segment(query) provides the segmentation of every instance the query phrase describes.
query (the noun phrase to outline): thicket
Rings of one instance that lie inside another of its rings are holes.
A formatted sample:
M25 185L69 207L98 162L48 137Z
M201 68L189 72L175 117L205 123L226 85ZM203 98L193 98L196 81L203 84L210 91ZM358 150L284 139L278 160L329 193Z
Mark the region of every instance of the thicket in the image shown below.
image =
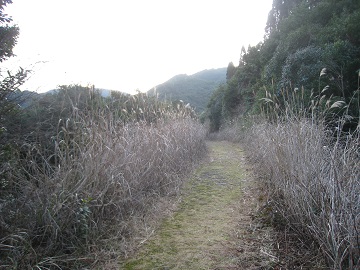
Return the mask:
M360 129L360 72L360 30L358 22L360 18L360 1L304 1L300 0L278 1L274 0L269 16L264 41L253 47L242 49L239 65L235 67L229 63L227 82L215 91L208 105L207 113L211 131L221 131L213 137L230 139L243 142L258 174L268 193L267 209L272 213L273 221L287 235L295 234L303 246L315 248L319 251L330 269L358 269L360 265L360 181L360 153L359 149ZM290 269L307 267L310 258L303 261L288 254L279 263ZM319 261L318 254L314 254L313 262Z
M360 265L360 181L360 121L355 130L348 130L344 127L352 117L349 113L351 105L341 101L332 100L323 95L314 97L308 102L303 97L303 93L299 91L287 99L279 100L278 96L267 93L267 97L262 99L262 114L242 116L229 122L217 133L210 135L217 139L225 139L242 143L266 192L266 203L259 214L267 213L270 224L279 229L281 241L274 249L279 249L279 265L291 269L314 267L324 267L319 259L320 254L329 269L357 269ZM305 247L313 251L304 258L299 258L299 253L290 253L287 247L292 245ZM360 89L354 93L352 101L359 106Z
M269 193L268 208L273 212L274 224L281 227L290 235L295 232L304 244L308 246L315 244L324 257L329 268L334 269L357 269L360 265L359 238L360 222L360 155L359 146L360 132L359 128L352 132L344 132L343 125L347 123L346 105L338 102L333 103L323 99L326 108L319 110L320 102L308 108L294 111L295 104L290 103L280 115L276 108L282 108L280 103L268 101L269 112L266 116L267 121L254 125L247 130L244 141L249 154L254 162L257 171ZM330 116L332 120L333 127L329 127ZM345 110L340 118L338 115L341 110ZM294 267L289 259L287 263Z
M54 92L43 96L27 108L8 114L6 128L1 135L0 150L1 165L0 170L0 269L75 269L111 258L114 244L124 255L133 248L141 226L146 227L147 216L160 210L155 207L162 198L168 198L177 194L185 176L205 152L204 138L206 133L198 123L191 108L187 108L182 104L166 104L142 94L131 96L115 92L108 98L103 98L95 88L76 86L62 86Z

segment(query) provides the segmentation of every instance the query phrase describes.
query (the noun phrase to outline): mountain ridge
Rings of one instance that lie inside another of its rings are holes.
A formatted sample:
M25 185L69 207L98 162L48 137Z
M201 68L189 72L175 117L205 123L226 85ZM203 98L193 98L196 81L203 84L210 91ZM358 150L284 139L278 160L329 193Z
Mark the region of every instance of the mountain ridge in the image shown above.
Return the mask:
M226 81L226 68L206 69L190 75L184 74L178 74L163 83L158 85L147 91L148 95L157 95L160 100L176 101L181 100L191 105L199 113L205 110L206 106L213 91L221 83Z

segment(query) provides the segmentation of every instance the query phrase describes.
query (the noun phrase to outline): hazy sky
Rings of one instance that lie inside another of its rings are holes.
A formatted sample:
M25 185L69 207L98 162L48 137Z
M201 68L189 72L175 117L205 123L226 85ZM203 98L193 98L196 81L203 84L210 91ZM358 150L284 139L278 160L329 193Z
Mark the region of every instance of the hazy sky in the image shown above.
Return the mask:
M1 64L14 69L19 66L33 70L33 74L22 88L42 92L52 89L58 85L76 83L85 85L93 84L97 87L134 93L136 89L146 91L178 74L191 74L206 69L225 67L231 61L238 65L241 46L255 45L263 39L267 15L271 8L272 0L125 0L16 0L5 10L20 28L20 35L14 53L18 56Z

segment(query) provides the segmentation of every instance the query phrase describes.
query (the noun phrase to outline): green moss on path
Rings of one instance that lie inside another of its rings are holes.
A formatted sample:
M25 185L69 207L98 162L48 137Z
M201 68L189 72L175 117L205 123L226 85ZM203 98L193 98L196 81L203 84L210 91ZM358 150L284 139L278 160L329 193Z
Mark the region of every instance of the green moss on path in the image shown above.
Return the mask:
M121 269L235 269L241 269L239 259L244 248L240 247L241 243L245 246L245 242L241 240L241 236L247 235L247 239L251 236L247 230L251 221L248 213L249 209L244 209L249 203L244 203L244 192L252 181L249 180L244 162L243 152L238 145L227 142L208 142L209 154L208 160L196 170L193 176L186 184L183 191L182 200L175 213L164 221L153 237L145 243L134 257L128 260L122 265ZM250 258L252 255L242 259L249 261L256 261L260 258ZM247 265L257 265L253 263Z

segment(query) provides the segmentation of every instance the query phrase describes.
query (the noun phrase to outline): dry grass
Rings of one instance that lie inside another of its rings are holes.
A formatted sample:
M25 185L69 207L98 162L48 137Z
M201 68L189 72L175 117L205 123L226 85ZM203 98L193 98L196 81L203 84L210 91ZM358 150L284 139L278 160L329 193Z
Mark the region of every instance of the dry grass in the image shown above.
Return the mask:
M223 124L218 132L212 133L207 134L207 138L210 140L224 140L236 143L242 142L245 139L247 130L253 126L257 123L261 123L263 122L263 118L255 115L248 115L247 117L243 117L235 118L230 121L228 121Z
M316 245L321 251L331 269L357 269L360 265L359 245L360 215L359 209L360 203L360 172L359 133L336 139L329 135L326 128L320 123L310 119L289 119L285 121L279 121L275 123L265 123L253 126L249 131L245 145L265 183L271 195L269 202L273 214L280 216L286 226L290 226L292 232L296 232L297 237L301 239L305 245L316 243Z
M195 172L184 187L181 201L172 215L164 221L156 232L137 253L121 265L120 269L243 269L269 269L274 263L274 258L272 254L271 239L268 228L260 228L253 223L252 216L257 207L257 196L256 185L250 171L244 163L244 153L239 145L224 141L208 142L209 150L209 156Z
M2 179L2 191L0 205L0 232L1 269L76 269L90 264L100 263L130 251L137 239L139 231L145 227L144 221L147 213L156 211L155 207L161 199L176 195L182 184L183 177L191 170L194 163L202 157L205 151L205 130L182 108L177 108L172 111L164 112L163 117L155 112L156 121L148 121L137 119L125 123L106 108L89 112L79 111L74 106L73 117L59 121L57 136L52 138L55 145L55 153L50 156L41 155L40 148L32 147L26 157L26 162L23 168L9 168L6 179ZM150 110L138 107L143 113ZM34 154L35 149L37 154L35 161Z
M356 123L359 119L359 91L355 91L348 103L334 96L327 97L319 90L320 95L306 98L304 89L298 91L286 89L276 94L267 92L263 101L261 121L256 117L230 123L215 136L235 141L241 141L255 166L255 169L263 183L268 197L264 208L270 222L280 228L278 249L285 267L292 269L307 267L311 264L310 268L321 269L321 262L325 261L328 269L360 269L360 181L360 122ZM297 250L303 259L289 256L291 250ZM305 249L310 249L314 254L307 253Z

